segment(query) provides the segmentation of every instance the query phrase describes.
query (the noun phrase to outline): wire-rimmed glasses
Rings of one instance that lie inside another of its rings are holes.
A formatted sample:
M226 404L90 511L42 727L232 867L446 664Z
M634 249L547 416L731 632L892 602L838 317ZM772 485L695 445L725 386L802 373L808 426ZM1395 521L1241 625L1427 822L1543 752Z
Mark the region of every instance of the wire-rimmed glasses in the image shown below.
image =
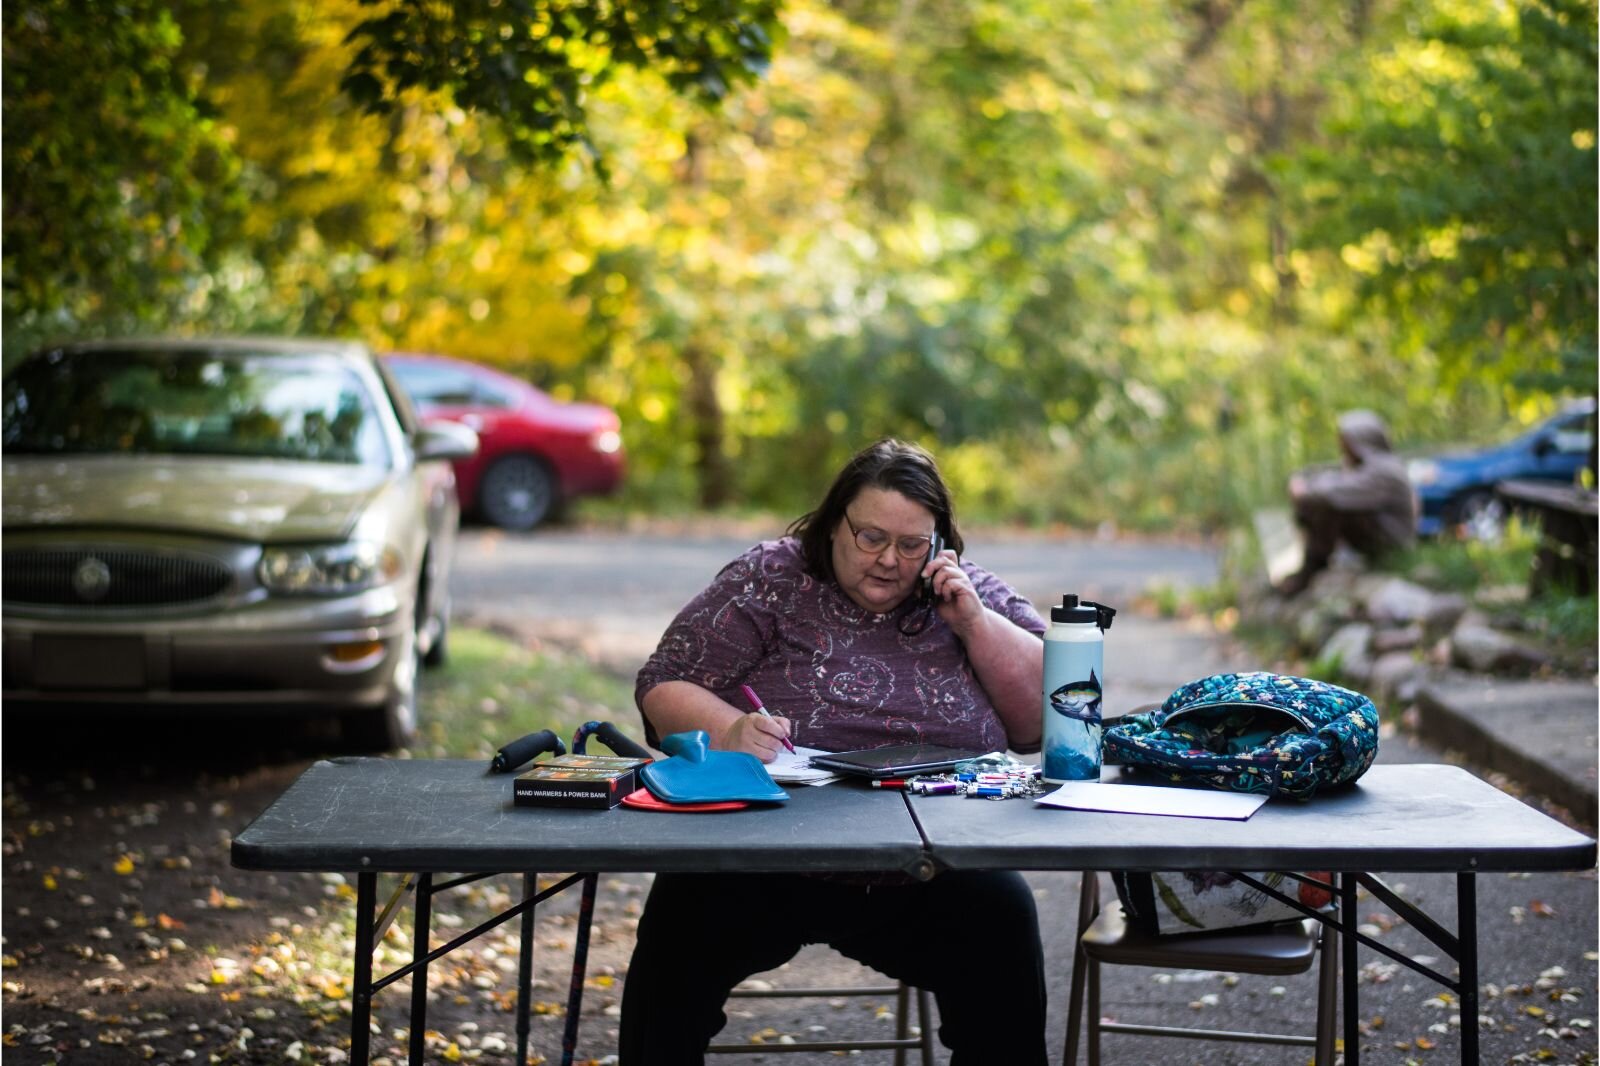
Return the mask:
M892 544L898 560L913 560L926 555L932 539L931 535L905 535L894 538L884 530L872 526L856 527L847 512L843 515L847 525L850 529L857 547L865 553L877 556Z

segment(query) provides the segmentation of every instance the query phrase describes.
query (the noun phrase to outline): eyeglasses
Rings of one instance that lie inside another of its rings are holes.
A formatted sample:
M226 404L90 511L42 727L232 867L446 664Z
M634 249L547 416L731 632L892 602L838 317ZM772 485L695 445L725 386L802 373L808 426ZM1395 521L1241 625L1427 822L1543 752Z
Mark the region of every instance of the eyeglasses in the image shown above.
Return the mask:
M896 538L875 527L857 528L846 511L844 518L853 535L855 542L859 549L868 554L879 555L892 544L899 560L918 559L926 555L932 539L930 535L907 535Z

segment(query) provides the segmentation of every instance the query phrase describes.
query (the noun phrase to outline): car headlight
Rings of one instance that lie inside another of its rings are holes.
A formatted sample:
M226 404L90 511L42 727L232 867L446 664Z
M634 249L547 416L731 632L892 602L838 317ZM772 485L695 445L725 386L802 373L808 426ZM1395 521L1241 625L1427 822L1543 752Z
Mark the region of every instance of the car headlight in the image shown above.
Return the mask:
M1407 465L1408 478L1414 486L1431 485L1439 479L1440 470L1438 465L1434 460L1411 460Z
M613 429L606 429L594 432L591 436L591 444L594 449L602 454L614 454L622 448L622 439L619 432Z
M398 556L394 551L364 540L327 545L269 548L264 551L258 569L260 580L266 588L275 593L333 596L359 592L382 584L394 578L400 571Z

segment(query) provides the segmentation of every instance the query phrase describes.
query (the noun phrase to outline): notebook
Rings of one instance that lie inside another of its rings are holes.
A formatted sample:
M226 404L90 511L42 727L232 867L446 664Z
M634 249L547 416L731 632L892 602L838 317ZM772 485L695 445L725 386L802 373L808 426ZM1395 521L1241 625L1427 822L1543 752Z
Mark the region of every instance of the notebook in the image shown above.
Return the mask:
M889 778L921 773L934 773L948 770L959 762L979 757L989 753L940 745L913 743L857 751L819 754L812 757L811 765L843 774L874 778Z

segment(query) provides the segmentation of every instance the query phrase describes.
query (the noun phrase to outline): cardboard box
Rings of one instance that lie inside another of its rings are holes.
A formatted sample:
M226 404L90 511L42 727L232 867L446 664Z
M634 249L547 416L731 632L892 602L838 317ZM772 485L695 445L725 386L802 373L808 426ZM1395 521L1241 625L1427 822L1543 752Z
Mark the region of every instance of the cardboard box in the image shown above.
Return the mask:
M617 756L564 755L534 766L514 779L513 802L519 806L555 806L603 810L616 807L624 797L639 787L638 769L650 760Z

